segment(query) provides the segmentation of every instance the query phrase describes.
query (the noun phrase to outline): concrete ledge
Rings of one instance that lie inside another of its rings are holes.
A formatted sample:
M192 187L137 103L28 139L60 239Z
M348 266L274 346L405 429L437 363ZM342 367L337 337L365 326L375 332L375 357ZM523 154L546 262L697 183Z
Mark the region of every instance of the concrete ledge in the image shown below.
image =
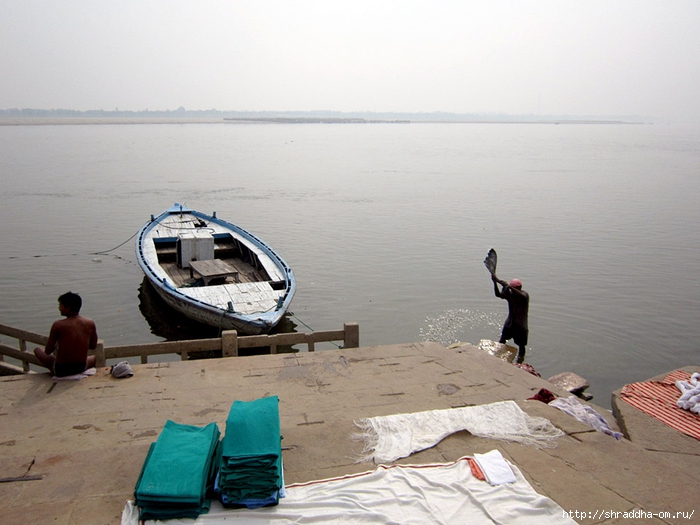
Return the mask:
M355 420L365 417L476 405L512 399L531 415L546 417L566 433L551 450L474 437L466 431L451 435L436 446L398 461L404 463L444 462L497 448L520 469L536 490L556 500L564 509L582 511L643 509L649 512L692 511L700 481L699 442L688 443L684 456L653 452L633 441L613 439L538 401L526 401L543 387L561 396L570 395L545 381L468 345L451 350L432 342L298 353L135 365L133 378L115 379L103 368L93 377L77 382L53 382L48 374L0 377L0 477L41 476L40 480L0 483L0 498L3 502L3 524L117 524L125 501L130 498L150 443L155 440L167 419L198 426L214 421L224 433L226 416L234 399L249 400L273 394L279 396L286 484L371 470L375 465L355 463L361 445L352 440ZM615 425L610 412L593 407ZM668 519L663 523L689 523Z

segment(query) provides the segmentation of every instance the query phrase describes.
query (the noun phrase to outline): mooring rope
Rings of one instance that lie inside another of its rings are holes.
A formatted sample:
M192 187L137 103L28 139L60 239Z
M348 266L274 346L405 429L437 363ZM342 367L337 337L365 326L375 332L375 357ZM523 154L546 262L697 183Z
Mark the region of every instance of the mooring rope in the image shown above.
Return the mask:
M292 317L296 319L299 323L303 325L309 330L312 332L316 331L297 316L294 312L288 311L287 313ZM331 344L335 346L340 349L344 348L343 347L332 341L327 341Z
M119 248L125 244L130 241L138 234L138 229L133 235L126 240L120 244L109 250L102 251L98 252L92 252L93 255L105 255Z
M138 229L134 234L123 242L111 249L97 252L80 252L57 254L39 254L23 256L8 256L2 259L13 260L24 260L38 258L70 257L85 255L106 255L116 250L134 238L138 233Z

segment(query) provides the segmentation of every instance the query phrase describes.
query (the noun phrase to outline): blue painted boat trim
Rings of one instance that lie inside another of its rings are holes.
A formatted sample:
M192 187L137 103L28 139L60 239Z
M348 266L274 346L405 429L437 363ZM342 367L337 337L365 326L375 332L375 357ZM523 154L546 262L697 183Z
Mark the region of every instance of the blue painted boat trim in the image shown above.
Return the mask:
M235 224L216 218L216 213L209 215L176 203L156 217L151 216L151 220L144 225L138 232L136 238L136 252L138 262L142 270L151 283L167 302L166 295L173 299L208 312L213 315L221 318L221 324L225 321L240 325L240 331L254 333L265 333L272 329L281 319L290 305L296 290L296 280L292 270L283 258L263 241L253 234ZM159 224L162 219L171 214L188 213L205 221L216 223L237 233L247 239L266 253L277 265L285 277L285 290L274 311L251 314L242 314L216 307L193 298L181 293L166 279L161 279L153 272L144 255L142 246L143 240L149 231ZM178 308L169 301L173 307ZM185 310L179 310L186 314Z

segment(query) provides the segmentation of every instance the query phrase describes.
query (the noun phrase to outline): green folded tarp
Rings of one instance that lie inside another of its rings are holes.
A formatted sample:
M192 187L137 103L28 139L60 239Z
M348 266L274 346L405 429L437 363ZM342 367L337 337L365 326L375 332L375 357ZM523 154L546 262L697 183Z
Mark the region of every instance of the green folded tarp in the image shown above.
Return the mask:
M217 449L219 445L220 432L215 422L203 427L179 424L168 420L155 443L152 444L143 466L135 488L135 502L141 509L141 519L195 518L200 514L208 510L211 501L207 493L212 486L218 459Z
M271 497L278 503L278 492L282 487L282 464L279 410L279 401L276 395L248 402L235 401L230 410L226 423L226 430L222 443L218 488L225 504L234 505L248 505L251 500L263 501Z

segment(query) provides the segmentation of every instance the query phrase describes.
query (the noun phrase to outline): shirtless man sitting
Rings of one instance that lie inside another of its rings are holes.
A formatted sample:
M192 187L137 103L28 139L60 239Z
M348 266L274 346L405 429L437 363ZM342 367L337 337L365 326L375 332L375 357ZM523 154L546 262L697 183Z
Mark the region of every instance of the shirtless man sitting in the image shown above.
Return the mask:
M94 355L89 356L87 351L96 349L98 339L95 322L91 319L78 315L82 304L82 298L77 294L68 292L58 297L59 311L64 318L53 322L45 349L39 347L35 348L34 353L44 367L48 368L56 377L62 377L79 374L90 368L95 366L96 360Z

